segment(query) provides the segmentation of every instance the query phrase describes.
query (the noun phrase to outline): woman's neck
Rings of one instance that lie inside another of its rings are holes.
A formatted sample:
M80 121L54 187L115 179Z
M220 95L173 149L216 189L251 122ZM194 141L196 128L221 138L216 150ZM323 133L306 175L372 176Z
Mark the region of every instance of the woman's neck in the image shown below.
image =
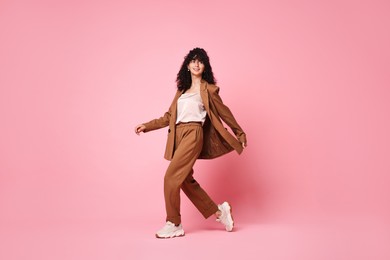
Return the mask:
M191 93L198 92L200 88L202 78L200 77L192 77L192 83L190 87L186 92L187 93Z
M192 76L192 86L199 86L201 83L202 77L200 76Z

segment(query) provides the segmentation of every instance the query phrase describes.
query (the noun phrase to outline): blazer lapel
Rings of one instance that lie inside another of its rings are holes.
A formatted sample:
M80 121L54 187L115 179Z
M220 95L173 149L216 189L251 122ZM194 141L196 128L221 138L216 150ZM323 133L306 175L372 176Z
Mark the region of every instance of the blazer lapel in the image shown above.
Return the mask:
M175 140L176 132L175 134L175 129L177 110L177 101L180 96L182 93L182 91L177 90L176 94L169 109L170 113L170 117L168 135L164 159L171 160L173 156Z
M177 92L172 105L172 114L171 116L176 119L177 109L177 101L182 93L182 91L177 91Z
M200 93L202 101L206 111L210 115L209 99L207 89L207 82L203 80L202 80L200 88Z
M182 93L183 92L178 90L176 94L172 103L171 112L171 114L170 127L171 125L174 130L174 125L176 124L177 110L177 101L181 95Z

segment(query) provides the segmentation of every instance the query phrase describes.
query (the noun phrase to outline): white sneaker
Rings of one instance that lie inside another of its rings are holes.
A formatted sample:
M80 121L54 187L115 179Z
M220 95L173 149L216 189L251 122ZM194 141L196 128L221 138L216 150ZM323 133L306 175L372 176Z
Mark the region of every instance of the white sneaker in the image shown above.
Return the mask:
M232 208L228 202L223 202L222 204L218 205L218 209L220 210L221 214L217 220L215 221L222 223L225 227L226 231L228 231L229 232L233 230L234 225L234 221L232 215Z
M181 224L178 225L180 226L175 226L175 224L169 221L167 221L164 227L157 232L156 235L157 238L170 238L182 236L185 234Z

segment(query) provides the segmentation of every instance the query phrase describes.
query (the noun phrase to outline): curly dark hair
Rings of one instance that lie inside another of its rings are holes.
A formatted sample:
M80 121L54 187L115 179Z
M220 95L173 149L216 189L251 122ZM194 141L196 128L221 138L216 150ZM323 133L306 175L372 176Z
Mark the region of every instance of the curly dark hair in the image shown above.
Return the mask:
M191 87L192 81L191 75L190 71L188 71L187 67L192 60L198 60L204 64L205 68L201 78L211 84L215 84L216 80L214 77L207 52L201 48L193 48L184 58L184 60L178 73L176 81L178 89L181 91L186 91Z

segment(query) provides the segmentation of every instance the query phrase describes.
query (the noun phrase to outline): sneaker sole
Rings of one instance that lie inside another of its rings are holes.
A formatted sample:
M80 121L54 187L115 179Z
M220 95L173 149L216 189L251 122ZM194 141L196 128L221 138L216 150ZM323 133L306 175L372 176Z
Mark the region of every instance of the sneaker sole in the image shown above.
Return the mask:
M158 234L154 235L157 237L155 238L162 239L167 239L172 238L185 236L185 232L183 231L176 231L175 233L170 236L162 237L164 236L159 237L161 236L158 236Z
M234 226L234 219L232 213L232 206L227 202L228 207L229 205L230 211L230 216L232 220L232 228L230 230L226 229L226 231L231 232L233 230Z

